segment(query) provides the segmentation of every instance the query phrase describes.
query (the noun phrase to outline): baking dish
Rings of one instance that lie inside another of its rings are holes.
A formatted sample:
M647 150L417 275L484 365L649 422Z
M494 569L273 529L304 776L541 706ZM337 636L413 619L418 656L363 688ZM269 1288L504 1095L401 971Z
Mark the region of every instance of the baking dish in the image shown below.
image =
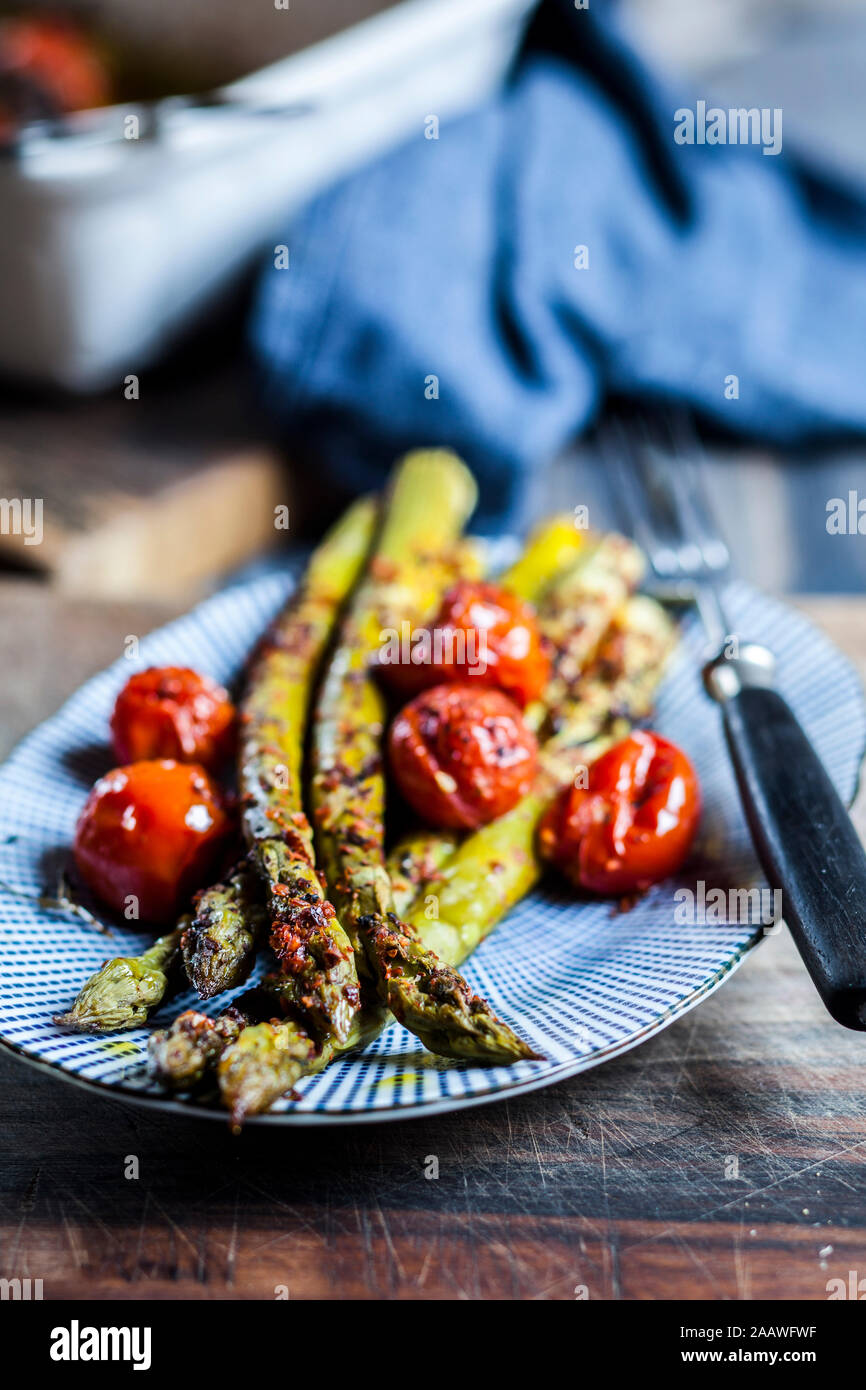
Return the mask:
M415 131L421 140L427 116L447 117L481 100L503 76L532 0L406 0L390 9L287 58L252 73L225 88L228 97L246 103L291 104L295 112L285 115L180 108L161 124L158 138L99 140L82 136L31 140L20 157L0 164L0 372L79 392L104 389L151 364L189 321L211 304L285 225L286 216L319 188Z

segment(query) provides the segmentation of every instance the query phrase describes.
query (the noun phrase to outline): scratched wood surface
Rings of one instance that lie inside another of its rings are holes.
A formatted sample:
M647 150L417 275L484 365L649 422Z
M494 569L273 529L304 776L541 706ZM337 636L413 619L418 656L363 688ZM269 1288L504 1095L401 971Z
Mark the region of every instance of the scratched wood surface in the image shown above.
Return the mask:
M825 1298L828 1280L866 1272L866 1039L835 1026L824 1013L785 934L769 938L722 990L652 1042L595 1071L531 1096L429 1121L321 1131L249 1131L238 1141L214 1123L176 1120L81 1091L1 1055L0 1276L42 1278L46 1298L205 1298L660 1299ZM61 601L34 584L0 584L1 753L90 673L115 656L126 633L141 632L172 615L168 608ZM866 671L866 600L824 599L801 604ZM866 804L861 796L855 816L866 831Z

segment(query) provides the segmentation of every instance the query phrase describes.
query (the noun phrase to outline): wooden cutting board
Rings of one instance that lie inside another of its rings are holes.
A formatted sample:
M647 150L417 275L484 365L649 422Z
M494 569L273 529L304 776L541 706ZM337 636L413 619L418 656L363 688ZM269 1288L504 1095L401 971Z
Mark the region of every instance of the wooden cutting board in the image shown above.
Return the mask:
M169 477L125 478L117 471L106 487L87 474L67 472L50 476L51 469L33 469L23 478L11 458L0 458L0 499L25 499L22 517L29 535L14 532L17 512L8 513L11 525L3 526L4 509L0 507L0 555L47 573L65 594L111 598L170 596L187 590L276 544L284 533L275 528L276 509L286 505L285 479L277 459L265 450L214 458L190 470L177 470ZM41 541L33 543L39 533L34 503L42 502Z
M293 521L288 475L274 449L255 438L248 409L233 393L232 382L213 377L208 386L143 391L141 401L124 401L121 396L84 403L48 402L4 409L0 415L0 562L42 572L65 594L107 598L188 598L204 583L287 539L286 516ZM41 503L41 528L35 528Z

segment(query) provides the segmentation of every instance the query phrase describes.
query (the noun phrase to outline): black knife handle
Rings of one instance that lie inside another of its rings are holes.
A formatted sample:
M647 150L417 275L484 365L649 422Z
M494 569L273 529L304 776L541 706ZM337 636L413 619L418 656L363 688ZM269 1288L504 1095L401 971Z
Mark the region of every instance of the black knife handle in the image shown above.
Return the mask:
M852 1029L866 1030L866 854L846 810L818 756L786 701L770 684L771 666L753 660L767 649L750 646L739 660L720 658L705 671L706 686L721 705L726 737L752 839L771 888L781 890L783 915L806 966L828 1010L837 1021Z

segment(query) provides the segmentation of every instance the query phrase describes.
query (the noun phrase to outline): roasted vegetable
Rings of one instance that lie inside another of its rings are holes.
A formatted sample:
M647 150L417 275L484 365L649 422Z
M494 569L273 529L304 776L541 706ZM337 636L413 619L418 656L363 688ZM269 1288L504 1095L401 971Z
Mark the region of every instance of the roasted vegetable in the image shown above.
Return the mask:
M300 787L304 729L319 663L333 633L338 614L357 579L373 539L377 512L373 500L364 498L352 505L319 545L296 592L260 644L249 671L240 713L239 769L244 837L251 848L272 838L296 848L307 863L312 855L312 834L305 819L298 820L301 803Z
M208 1059L216 1064L221 1095L236 1129L247 1115L266 1108L291 1086L316 1053L316 1043L300 1019L321 1038L349 1039L360 999L353 949L324 894L316 871L312 832L303 810L301 784L304 731L317 670L341 605L356 579L373 535L375 505L366 499L354 505L317 549L294 600L273 626L256 655L241 708L239 764L244 835L250 848L250 861L264 891L272 944L282 972L283 1006L295 1016L238 1026L228 1046L219 1046L223 1038L206 1029ZM233 1033L236 1020L226 1020L225 1029Z
M208 1078L215 1080L217 1065L224 1052L238 1040L244 1029L265 1022L284 1024L287 1038L295 1031L300 1037L306 1030L299 1030L295 1021L285 1017L286 1003L282 996L284 978L276 972L265 976L259 984L246 991L214 1018L192 1008L179 1015L168 1028L153 1032L148 1044L148 1064L151 1075L169 1089L180 1091L196 1089Z
M502 691L468 684L437 686L418 695L396 715L389 732L388 746L390 770L404 799L429 825L458 830L476 829L512 808L529 789L537 765L537 743L515 704Z
M601 895L618 896L640 892L677 872L689 853L700 818L701 800L697 776L687 756L672 742L649 730L636 730L607 750L591 767L586 784L566 786L547 809L539 826L538 845L542 858L554 864L577 888Z
M572 515L564 513L545 519L531 532L517 560L497 577L497 582L523 600L537 605L550 585L571 570L589 548L597 543L597 539L588 532L579 530Z
M528 604L500 584L463 579L449 589L430 623L415 634L412 644L401 644L398 661L385 662L385 652L380 659L384 678L399 692L407 696L440 684L452 682L499 689L511 698L520 708L543 695L550 675L550 659L534 613Z
M543 631L555 649L557 665L543 700L533 703L524 714L528 724L535 729L544 728L549 752L566 745L594 740L619 695L613 687L620 652L614 650L619 629L611 619L640 576L643 561L638 550L622 537L576 531L570 517L552 517L533 532L519 560L500 577L500 583L537 604ZM668 641L671 627L664 612L650 599L631 599L627 627L629 635L629 658L633 672L638 670L643 630L648 633L650 665L661 642ZM422 851L437 871L449 856L452 837L437 843L437 836L446 832L425 831ZM607 657L597 661L593 681L560 680L560 665L572 672L575 662L587 662L595 655L603 638ZM419 890L427 877L404 853L400 881L413 880ZM520 819L529 814L529 804L510 813ZM435 893L434 873L425 895ZM562 728L562 735L549 740L552 729ZM548 707L547 698L558 703L555 712ZM599 679L606 661L608 679ZM627 732L629 722L623 722L622 733Z
M232 1128L239 1130L247 1116L265 1111L307 1071L314 1069L317 1048L312 1038L294 1022L272 1020L243 1028L236 1040L222 1052L217 1064L217 1074L222 1101L230 1113Z
M575 697L563 703L558 716L557 731L542 745L548 754L593 741L603 733L608 736L616 733L619 722L631 723L649 715L667 661L676 646L677 638L676 626L665 609L651 597L639 594L628 597L608 630L589 669L576 688Z
M326 673L313 722L311 798L320 857L340 916L345 919L362 973L366 973L366 954L357 924L366 914L392 911L391 889L384 863L384 787L382 761L385 715L384 700L371 670L386 631L399 630L401 622L420 620L434 609L453 571L444 560L475 503L475 485L460 461L444 450L409 455L398 471L371 561L342 625L338 643Z
M473 1027L472 1009L455 1007L459 987L451 982L439 1000L440 963L428 952L408 948L411 972L403 974L409 936L396 917L384 855L383 702L372 669L383 634L432 610L440 597L437 588L445 578L441 556L453 542L475 503L475 488L470 476L456 457L442 450L409 455L400 466L390 492L382 527L367 573L350 606L324 682L313 726L313 810L322 859L338 911L353 940L360 965L376 988L380 1001L411 1028L423 1027L423 1039L445 1054L499 1062L509 1051L512 1061L531 1054L524 1043L501 1024L496 1032ZM418 1010L422 995L427 1009Z
M77 871L98 898L125 918L160 925L172 924L186 908L193 893L218 872L234 836L233 818L229 815L222 790L202 766L155 759L113 769L95 782L76 824L73 852Z
M420 889L434 881L440 867L450 858L459 842L458 834L451 832L425 829L408 833L396 844L388 857L386 866L391 884L395 911L401 917L414 902Z
M296 1025L276 1018L253 1024L243 1029L238 1036L218 1057L216 1063L217 1078L223 1102L231 1112L232 1126L237 1131L249 1116L264 1112L302 1077L320 1072L333 1060L349 1050L363 1046L380 1032L388 1018L379 1009L363 1010L354 1017L349 1038L342 1044L332 1035L323 1039L317 1047ZM265 987L271 983L266 976Z
M353 584L372 539L376 510L368 498L355 503L319 545L301 585L259 649L243 707L243 729L240 751L244 833L252 849L251 864L239 867L230 880L199 896L195 923L186 918L176 935L179 949L181 938L192 978L203 997L211 997L243 980L249 972L269 906L274 906L274 919L285 926L285 911L280 901L297 881L302 894L323 902L321 887L311 867L312 836L300 806L300 774L305 716L317 664L330 636L340 607ZM329 952L336 933L334 928L320 937L313 933L297 979L298 989L307 971L312 978L312 989L302 991L313 1013L322 1018L315 990L321 979L316 951ZM328 978L329 986L348 982L349 990L336 1011L339 1028L352 1010L352 988L358 990L353 961L343 946ZM269 901L261 908L256 884L263 877ZM312 904L303 901L305 915ZM161 996L152 998L151 1010Z
M100 1033L127 1030L141 1025L162 1000L180 958L180 943L185 921L175 931L158 939L141 955L134 957L120 957L109 960L85 983L69 1011L56 1017L54 1022L77 1031Z
M354 1015L360 1007L360 992L352 944L338 921L333 905L326 900L315 868L281 842L267 840L256 847L256 861L268 886L271 923L270 943L282 970L282 997L286 1006L291 1006L318 1039L332 1035L340 1041L348 1040Z
M125 764L147 759L168 759L199 763L211 772L218 772L233 749L235 711L224 688L211 679L189 668L175 667L152 667L132 675L118 695L110 721L113 746L118 762Z
M430 884L423 885L415 903L406 915L423 944L433 950L442 960L458 965L474 950L502 917L535 886L542 873L534 842L538 822L568 776L568 769L543 759L531 791L508 813L466 838Z
M155 1031L148 1040L148 1067L150 1074L166 1088L177 1091L188 1091L198 1086L215 1067L221 1055L239 1036L242 1030L255 1019L255 1014L242 996L236 1003L214 1018L192 1009L180 1014L168 1028Z
M245 981L252 967L258 945L265 927L266 917L260 902L258 880L250 868L242 863L235 871L227 883L218 884L197 894L194 900L194 914L181 939L182 954L188 978L202 999L208 999Z
M583 677L623 604L641 580L645 562L641 552L630 540L611 532L588 543L579 562L549 586L538 603L538 620L545 637L553 649L553 673L541 700L526 711L527 723L546 734L555 733L562 721L569 718L569 706L580 699Z
M416 933L393 914L384 917L375 914L360 923L375 968L381 973L381 992L398 1021L420 1038L428 1049L440 1055L490 1064L509 1064L522 1059L538 1059L538 1055L495 1016L486 1001L474 994L461 975L418 941Z

